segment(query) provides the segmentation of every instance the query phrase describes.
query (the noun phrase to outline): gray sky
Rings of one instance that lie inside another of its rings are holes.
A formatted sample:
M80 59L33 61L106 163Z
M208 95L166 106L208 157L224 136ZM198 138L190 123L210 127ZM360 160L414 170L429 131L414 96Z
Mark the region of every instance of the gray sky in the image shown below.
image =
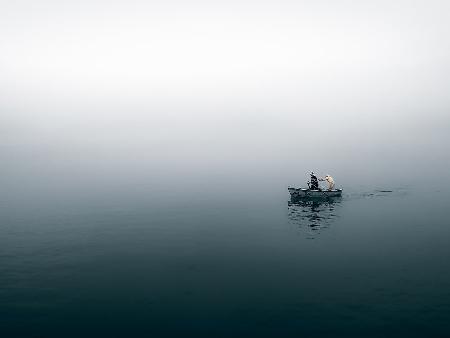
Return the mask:
M6 153L11 146L54 148L103 154L112 149L125 154L146 152L152 158L157 158L180 165L175 158L207 165L221 166L234 163L246 164L250 154L263 165L284 162L286 166L292 154L309 154L320 165L331 166L330 160L342 159L341 170L348 164L348 156L374 159L374 155L382 153L391 161L399 151L411 157L419 151L429 160L429 149L435 149L435 156L448 149L450 73L450 3L446 1L130 1L0 1L0 140Z

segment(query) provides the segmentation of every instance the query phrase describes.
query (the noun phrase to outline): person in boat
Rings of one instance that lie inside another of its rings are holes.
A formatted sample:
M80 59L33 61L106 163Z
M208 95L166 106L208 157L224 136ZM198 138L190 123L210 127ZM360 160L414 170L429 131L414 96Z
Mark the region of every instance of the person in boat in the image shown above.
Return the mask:
M319 190L319 185L317 176L312 172L311 172L310 176L311 176L310 180L309 189L314 190Z
M326 181L328 184L328 190L334 190L335 186L334 180L330 175L326 175L325 178L321 178L318 180L322 181Z

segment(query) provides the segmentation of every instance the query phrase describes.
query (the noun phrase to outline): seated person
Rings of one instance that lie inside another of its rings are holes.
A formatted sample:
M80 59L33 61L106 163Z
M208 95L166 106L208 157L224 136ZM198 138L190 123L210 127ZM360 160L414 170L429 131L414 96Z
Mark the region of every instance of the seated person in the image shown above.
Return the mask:
M310 173L311 177L310 184L309 188L312 190L319 190L319 186L318 179L313 172Z

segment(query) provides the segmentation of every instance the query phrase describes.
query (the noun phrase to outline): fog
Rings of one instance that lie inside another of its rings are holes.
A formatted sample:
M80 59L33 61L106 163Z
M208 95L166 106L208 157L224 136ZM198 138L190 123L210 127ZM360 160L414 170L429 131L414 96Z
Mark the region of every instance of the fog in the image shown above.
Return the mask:
M449 168L450 88L450 4L445 1L167 1L0 1L0 155L2 160L1 181L8 189L39 193L43 189L84 189L92 185L125 189L204 189L209 186L268 185L282 189L291 184L299 185L305 182L309 171L333 175L339 184L349 186L372 182L401 185L424 180L438 184Z

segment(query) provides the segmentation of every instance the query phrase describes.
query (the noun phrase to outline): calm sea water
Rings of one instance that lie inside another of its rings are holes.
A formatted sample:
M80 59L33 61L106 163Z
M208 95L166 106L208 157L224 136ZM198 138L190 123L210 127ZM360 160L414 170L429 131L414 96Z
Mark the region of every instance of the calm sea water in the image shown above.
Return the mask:
M331 202L289 203L288 182L254 181L217 184L161 186L157 189L149 185L126 182L110 187L99 178L85 184L63 183L63 179L18 176L15 191L2 197L0 219L0 327L3 337L124 337L129 336L172 337L301 337L351 336L358 337L439 337L450 336L450 229L448 219L449 191L435 188L423 195L423 186L359 186L349 184L342 199Z

